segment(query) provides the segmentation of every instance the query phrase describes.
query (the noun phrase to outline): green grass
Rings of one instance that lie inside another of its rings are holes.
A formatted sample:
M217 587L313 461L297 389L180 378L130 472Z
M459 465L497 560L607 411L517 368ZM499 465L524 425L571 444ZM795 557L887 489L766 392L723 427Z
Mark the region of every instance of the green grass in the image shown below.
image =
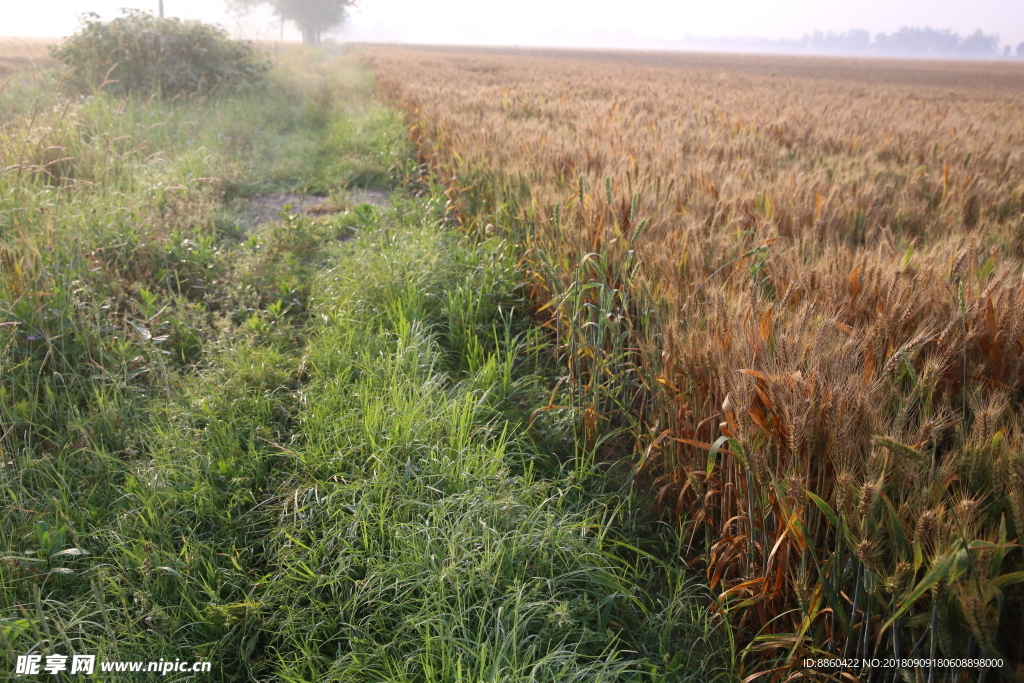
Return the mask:
M96 97L83 102L60 103L49 80L13 84L1 97L0 274L0 671L11 673L18 653L98 654L101 660L205 659L214 663L210 681L576 681L707 680L722 673L723 645L702 597L675 567L679 542L666 527L634 513L627 493L585 464L571 410L546 410L554 385L546 340L520 310L516 244L467 240L449 229L442 196L410 196L396 184L410 158L401 121L373 101L373 82L353 62L290 54L267 92L233 99L164 102ZM343 196L345 186L394 189L390 207L353 206L330 216L285 218L253 229L244 215L244 196L266 191L313 191Z

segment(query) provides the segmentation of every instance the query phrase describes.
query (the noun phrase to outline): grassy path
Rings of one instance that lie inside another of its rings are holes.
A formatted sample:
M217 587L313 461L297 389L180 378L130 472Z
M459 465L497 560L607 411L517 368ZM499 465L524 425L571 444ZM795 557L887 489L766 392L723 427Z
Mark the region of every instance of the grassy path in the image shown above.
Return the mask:
M553 387L543 340L518 310L515 245L466 240L446 226L443 197L395 192L387 208L349 202L344 185L393 189L408 163L403 127L372 100L372 82L350 62L327 62L305 54L261 98L174 104L96 99L61 110L46 84L16 85L4 97L4 151L23 160L0 175L0 497L0 672L14 672L17 654L95 654L102 660L200 659L213 662L210 674L171 673L170 680L379 681L602 681L707 679L716 658L708 618L680 575L657 560L674 541L647 521L631 517L618 494L578 463L569 415L545 410ZM330 193L340 213L247 225L245 196L274 190ZM57 174L38 140L40 124L75 162ZM99 674L100 680L141 680L154 674Z

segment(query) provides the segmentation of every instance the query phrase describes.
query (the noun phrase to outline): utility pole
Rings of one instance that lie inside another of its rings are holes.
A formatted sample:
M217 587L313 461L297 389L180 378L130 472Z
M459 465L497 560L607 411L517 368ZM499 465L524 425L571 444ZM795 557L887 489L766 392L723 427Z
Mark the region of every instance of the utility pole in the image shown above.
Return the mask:
M162 19L164 18L164 0L159 0L159 18Z

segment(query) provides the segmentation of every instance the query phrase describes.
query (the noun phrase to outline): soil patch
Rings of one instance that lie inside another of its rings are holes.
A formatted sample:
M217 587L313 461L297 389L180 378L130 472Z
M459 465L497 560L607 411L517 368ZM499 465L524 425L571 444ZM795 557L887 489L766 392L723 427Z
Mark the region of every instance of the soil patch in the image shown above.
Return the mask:
M383 191L366 189L354 189L348 191L349 199L352 205L356 205L364 203L379 207L387 205L389 201L389 193Z
M288 205L290 215L306 214L311 215L335 214L345 208L344 204L357 205L364 203L379 207L389 204L389 193L376 190L355 189L348 191L348 201L340 206L328 197L295 193L278 193L253 196L247 200L248 209L253 225L257 226L279 218Z
M254 224L258 226L269 221L278 219L285 211L285 207L290 207L288 211L291 215L331 213L336 212L337 208L330 204L327 197L292 193L277 193L253 196L247 200L248 206Z

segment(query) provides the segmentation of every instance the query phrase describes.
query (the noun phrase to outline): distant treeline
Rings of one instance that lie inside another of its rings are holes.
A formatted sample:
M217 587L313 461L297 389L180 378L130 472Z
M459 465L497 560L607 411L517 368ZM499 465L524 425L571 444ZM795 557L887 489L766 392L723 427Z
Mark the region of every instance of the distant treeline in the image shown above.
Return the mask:
M940 29L904 26L896 32L872 34L867 29L853 29L841 33L816 31L799 39L771 39L756 37L703 37L687 35L680 40L643 40L624 32L602 34L596 33L589 34L587 44L655 49L677 49L802 54L865 55L946 58L1024 58L1024 42L1015 47L1001 45L999 34L986 34L980 28L969 35L963 36L949 29Z
M979 29L965 37L948 29L942 30L926 27L921 28L906 26L891 34L880 33L875 35L873 41L868 30L855 29L842 33L816 31L798 41L777 41L797 44L792 46L819 52L866 54L907 55L961 57L981 57L1010 56L1012 50L1008 45L1000 53L1000 42L998 34L985 34ZM1024 57L1024 42L1016 47L1016 56Z

